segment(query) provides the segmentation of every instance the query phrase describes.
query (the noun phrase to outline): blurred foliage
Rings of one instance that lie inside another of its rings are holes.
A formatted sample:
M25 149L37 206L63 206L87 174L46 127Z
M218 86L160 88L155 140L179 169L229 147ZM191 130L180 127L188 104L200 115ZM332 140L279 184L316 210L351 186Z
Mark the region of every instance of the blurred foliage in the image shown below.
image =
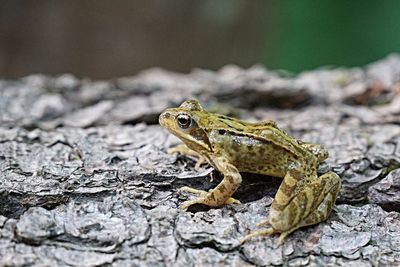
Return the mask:
M274 42L274 49L265 50L264 62L266 66L273 68L281 68L296 72L306 69L329 65L338 66L360 66L383 57L392 52L400 52L400 1L394 0L377 1L373 0L357 0L353 1L343 0L329 1L325 0L321 1L306 0L300 1L289 0L278 2L278 24L280 28ZM269 26L265 25L266 35L270 31Z

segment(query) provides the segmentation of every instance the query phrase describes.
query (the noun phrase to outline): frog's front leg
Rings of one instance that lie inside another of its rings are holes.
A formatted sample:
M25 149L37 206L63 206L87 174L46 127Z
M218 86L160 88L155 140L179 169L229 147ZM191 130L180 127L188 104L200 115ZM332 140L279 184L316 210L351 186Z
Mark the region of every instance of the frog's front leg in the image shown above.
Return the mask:
M338 194L340 187L340 179L337 174L330 172L310 181L304 179L302 173L295 169L289 169L276 195L271 207L268 222L272 227L252 233L244 237L243 242L255 236L268 235L275 233L281 233L278 243L280 244L288 234L301 227L318 223L327 219L331 211Z
M240 203L240 202L232 198L231 197L241 184L242 179L240 174L237 168L231 164L223 157L219 157L217 158L213 158L212 161L217 170L223 173L224 177L222 181L213 189L208 192L206 192L190 188L186 188L186 191L192 191L190 192L200 193L201 197L193 200L187 201L180 207L185 209L192 205L197 204L203 204L212 207L217 207L221 206L225 204Z
M181 191L189 193L196 194L202 197L206 196L208 192L206 191L196 189L189 187L185 186L179 189ZM181 207L182 209L186 209L190 206L196 204L197 204L197 199L190 201L186 201ZM230 197L224 204L230 205L231 204L241 204L240 201L234 198ZM213 189L209 190L212 191Z
M195 170L199 170L201 165L205 164L207 162L205 158L202 155L195 151L189 148L185 145L183 144L181 144L174 147L168 149L167 151L169 154L173 154L178 153L184 155L193 157L196 159Z

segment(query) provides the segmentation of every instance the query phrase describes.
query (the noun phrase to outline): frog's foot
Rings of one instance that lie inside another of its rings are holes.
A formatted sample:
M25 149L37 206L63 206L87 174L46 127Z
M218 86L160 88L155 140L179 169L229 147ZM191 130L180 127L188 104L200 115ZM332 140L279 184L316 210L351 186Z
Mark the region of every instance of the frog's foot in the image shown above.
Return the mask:
M183 144L179 144L179 145L169 148L167 151L168 154L172 154L179 153L184 155L197 156L198 154L198 153L190 149L185 145Z
M275 234L276 232L277 231L272 228L266 228L268 229L259 230L251 233L247 235L243 238L240 240L241 244L245 243L246 242L250 239L254 237L261 236L265 236Z
M185 145L183 144L181 144L174 147L168 149L167 152L169 154L173 154L177 153L191 157L192 157L196 160L195 169L195 170L199 170L201 166L202 165L208 162L207 161L205 158L195 151L190 149Z
M200 195L200 198L195 199L184 202L180 207L183 209L187 209L188 208L192 205L196 204L200 204L209 205L208 202L209 204L207 197L206 197L212 190L209 191L209 192L188 187L185 186L185 187L180 188L180 191ZM228 198L224 204L228 205L233 204L240 204L242 203L238 200L234 198L230 197L231 198Z
M261 236L271 235L276 233L280 233L280 236L278 240L277 245L280 246L283 242L283 241L289 233L291 233L293 230L288 231L284 232L280 232L271 227L266 229L256 231L249 234L242 238L241 241L242 244L250 239L254 237ZM266 224L270 224L269 218L256 224L257 228Z

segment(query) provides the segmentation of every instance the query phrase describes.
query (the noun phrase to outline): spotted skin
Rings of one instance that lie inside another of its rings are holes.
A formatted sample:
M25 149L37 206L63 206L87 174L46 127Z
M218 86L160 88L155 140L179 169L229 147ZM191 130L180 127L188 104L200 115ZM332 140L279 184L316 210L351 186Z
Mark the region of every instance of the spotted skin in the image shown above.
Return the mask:
M239 188L242 180L240 172L245 172L261 174L284 178L276 194L271 207L268 219L259 224L270 224L269 228L251 233L243 238L242 242L246 241L253 237L280 233L279 244L290 233L301 227L318 223L326 220L329 216L340 189L340 179L337 174L330 172L318 177L317 170L318 165L329 156L327 151L322 145L306 143L289 136L272 121L257 123L249 123L222 115L206 112L196 100L189 100L182 103L180 107L167 109L159 117L160 124L183 141L186 146L179 146L171 151L192 155L198 155L199 159L207 162L224 175L223 180L213 189L207 192L186 187L181 190L197 194L198 198L183 203L181 207L185 209L195 204L203 204L212 207L219 207L225 204L237 204L241 202L232 198L233 193Z

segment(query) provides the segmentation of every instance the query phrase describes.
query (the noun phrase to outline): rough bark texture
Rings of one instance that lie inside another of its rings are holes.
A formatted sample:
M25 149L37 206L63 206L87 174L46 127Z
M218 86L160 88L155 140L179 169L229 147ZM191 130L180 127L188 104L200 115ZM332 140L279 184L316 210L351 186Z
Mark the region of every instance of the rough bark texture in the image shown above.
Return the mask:
M55 77L34 75L15 80L0 80L0 266L269 266L274 265L303 266L400 266L400 260L400 156L400 56L393 55L366 68L319 70L303 73L295 77L269 71L257 66L246 70L233 66L227 66L217 72L196 70L189 74L177 74L158 69L147 70L134 77L105 81L80 80L68 74ZM194 170L194 161L184 157L166 154L166 149L179 141L157 125L157 117L164 108L178 105L189 97L199 99L208 109L246 119L259 120L272 119L292 135L307 141L324 144L329 150L331 157L318 169L322 173L331 169L340 175L342 182L340 196L329 220L321 224L301 229L290 235L282 246L276 246L277 236L256 238L243 245L238 242L241 237L255 228L256 223L266 218L273 197L279 185L279 179L257 175L244 174L244 183L235 196L243 203L216 209L200 209L188 213L177 208L189 195L177 191L183 185L208 190L217 184L220 177L206 165L199 171Z

